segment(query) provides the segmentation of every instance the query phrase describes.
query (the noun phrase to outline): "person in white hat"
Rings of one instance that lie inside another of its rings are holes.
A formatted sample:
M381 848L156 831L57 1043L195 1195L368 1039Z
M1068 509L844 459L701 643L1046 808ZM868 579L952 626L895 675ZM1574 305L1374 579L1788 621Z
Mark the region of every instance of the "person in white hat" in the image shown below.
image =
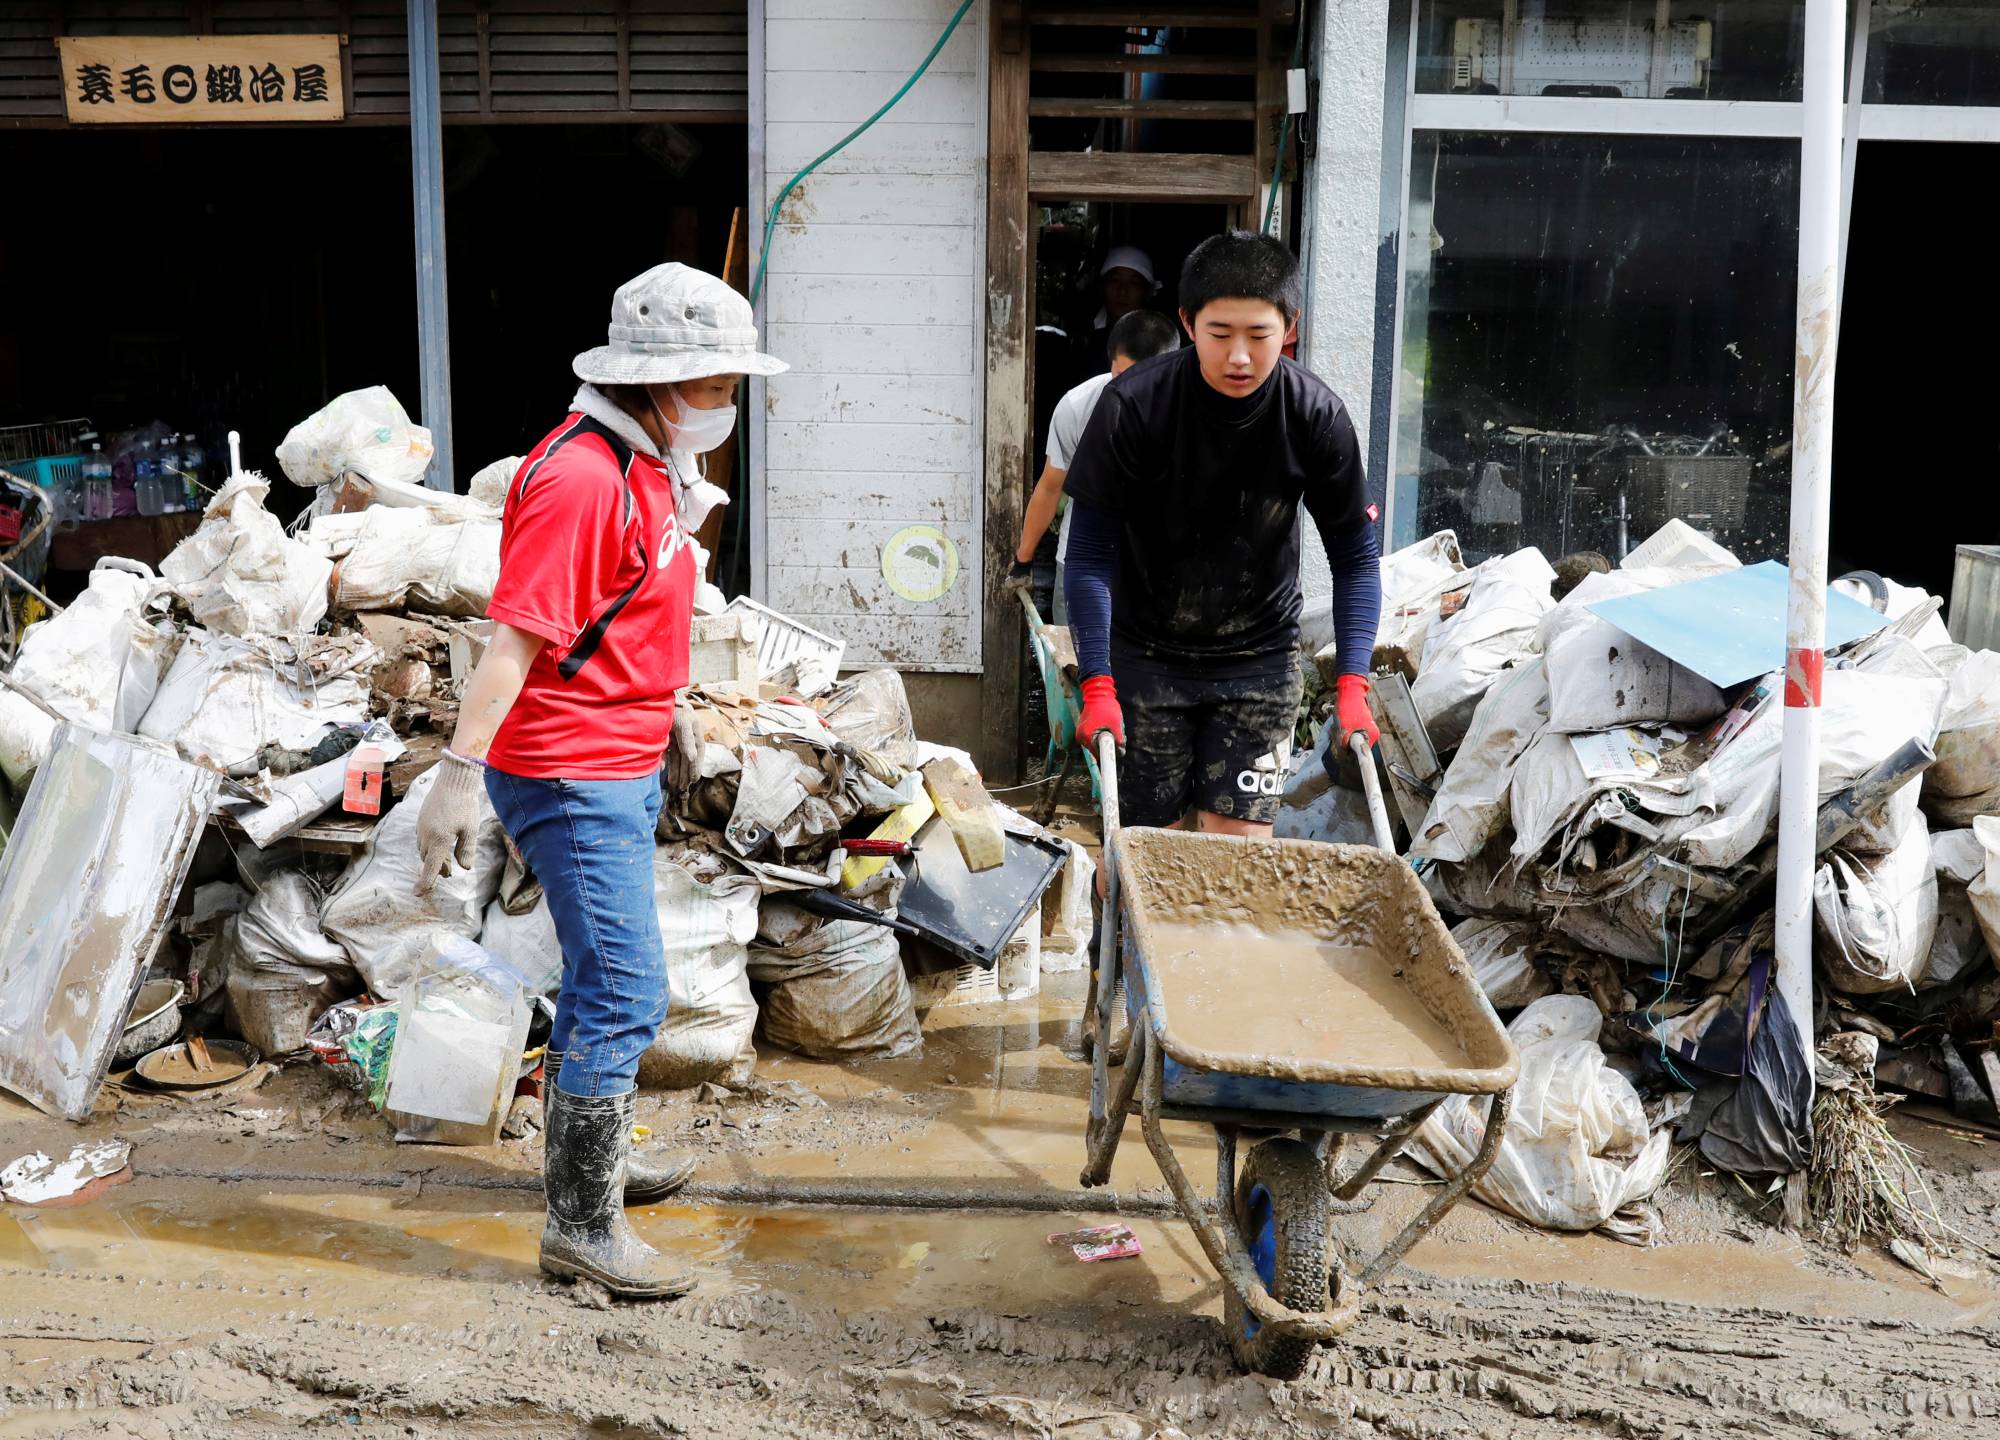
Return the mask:
M692 1161L650 1166L630 1155L637 1067L670 1006L652 879L662 757L670 738L676 692L688 681L693 597L705 566L694 532L724 493L705 481L701 456L726 440L736 426L735 389L745 375L775 375L788 367L760 351L750 304L716 277L680 264L662 264L622 286L614 296L607 342L574 357L581 385L565 419L524 458L509 485L503 519L500 575L487 613L495 632L464 690L457 726L418 815L422 892L452 863L470 865L483 816L495 812L545 892L563 955L563 972L546 1060L543 1270L564 1278L591 1278L622 1298L666 1298L687 1292L693 1281L630 1231L621 1205L658 1199L687 1180Z
M1080 363L1085 377L1105 373L1112 367L1108 342L1111 329L1126 315L1145 308L1160 289L1149 253L1135 245L1119 245L1109 250L1100 266L1101 306L1084 341Z

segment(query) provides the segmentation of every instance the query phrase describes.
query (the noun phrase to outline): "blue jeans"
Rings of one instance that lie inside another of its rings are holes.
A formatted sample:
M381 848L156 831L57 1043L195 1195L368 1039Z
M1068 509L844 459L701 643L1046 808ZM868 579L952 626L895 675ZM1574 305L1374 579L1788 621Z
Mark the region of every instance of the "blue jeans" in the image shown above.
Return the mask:
M654 1039L668 1011L667 973L654 896L655 829L662 801L659 777L611 781L523 778L489 767L486 773L487 792L504 827L545 891L563 955L563 970L548 1051L563 1058L557 1085L565 1094L582 1097L613 1096L635 1089L639 1060Z

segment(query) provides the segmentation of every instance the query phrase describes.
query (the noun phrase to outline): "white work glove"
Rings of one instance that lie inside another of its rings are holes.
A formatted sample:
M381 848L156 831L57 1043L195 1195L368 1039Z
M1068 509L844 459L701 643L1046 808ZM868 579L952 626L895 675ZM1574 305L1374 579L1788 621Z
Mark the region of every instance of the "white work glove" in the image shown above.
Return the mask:
M420 864L415 893L421 898L429 895L436 881L454 860L461 870L473 867L482 813L483 765L447 749L436 769L436 775L418 816L417 837Z

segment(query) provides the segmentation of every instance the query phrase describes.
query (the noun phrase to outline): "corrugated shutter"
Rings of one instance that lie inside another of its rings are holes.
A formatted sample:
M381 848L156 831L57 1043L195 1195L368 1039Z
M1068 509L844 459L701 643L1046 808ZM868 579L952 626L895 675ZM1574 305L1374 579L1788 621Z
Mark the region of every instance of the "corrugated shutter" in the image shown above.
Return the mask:
M442 0L439 23L440 79L446 119L551 117L617 120L651 115L698 114L730 119L747 115L747 0L517 0ZM187 0L77 0L67 6L45 0L0 8L0 123L59 123L64 112L55 34L186 34L195 29ZM347 88L350 119L365 123L408 114L408 70L405 10L401 0L312 0L288 5L276 0L212 0L207 7L214 33L339 33L349 35Z

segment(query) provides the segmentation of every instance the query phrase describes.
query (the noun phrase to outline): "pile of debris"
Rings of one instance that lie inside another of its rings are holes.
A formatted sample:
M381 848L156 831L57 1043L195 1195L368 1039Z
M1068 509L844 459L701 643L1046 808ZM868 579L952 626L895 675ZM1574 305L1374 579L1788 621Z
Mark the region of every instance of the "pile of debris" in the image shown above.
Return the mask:
M72 950L38 940L56 926L11 927L0 972L21 980L24 1025L0 1039L0 1083L75 1119L88 1112L142 981L176 985L181 1013L153 1042L216 1037L270 1058L312 1050L369 1095L405 1139L490 1144L547 1035L562 962L547 901L489 809L473 862L417 895L416 819L490 628L482 618L498 575L501 499L518 457L485 467L462 496L424 488L431 442L384 389L347 394L296 428L277 452L288 476L317 496L290 531L265 509L270 487L253 472L232 475L157 574L129 561L102 561L78 601L27 634L0 696L0 772L24 801L0 885L0 913L39 913L53 876L86 876L65 898ZM1042 893L1088 894L1087 857L987 798L966 755L918 741L900 675L884 669L837 679L844 646L784 616L701 586L689 688L677 709L653 874L672 997L667 1021L641 1068L642 1083L675 1088L748 1079L754 1033L808 1056L842 1060L903 1055L923 1043L909 970L932 992L961 992L999 971L1014 995L1034 988L1037 963L1003 965L1006 953L1040 952ZM1084 944L1073 918L1048 959ZM214 1050L173 1046L203 1070Z
M1804 1171L1812 1149L1811 1056L1771 979L1783 675L1767 668L1781 652L1787 574L1773 562L1752 566L1676 520L1612 567L1593 555L1552 564L1531 548L1464 567L1455 537L1446 531L1384 560L1385 613L1374 661L1382 760L1419 868L1496 1008L1511 1012L1525 1067L1507 1149L1480 1194L1541 1224L1645 1235L1651 1226L1641 1203L1664 1175L1669 1125L1721 1170L1772 1176ZM1841 580L1830 591L1819 794L1814 1035L1871 1037L1880 1083L1992 1119L2000 1085L2000 981L1991 959L2000 936L2000 654L1954 645L1931 596L1867 573ZM1279 833L1366 841L1363 811L1323 740L1318 758L1295 768ZM1454 1102L1436 1115L1411 1150L1449 1164L1477 1143L1483 1107Z

